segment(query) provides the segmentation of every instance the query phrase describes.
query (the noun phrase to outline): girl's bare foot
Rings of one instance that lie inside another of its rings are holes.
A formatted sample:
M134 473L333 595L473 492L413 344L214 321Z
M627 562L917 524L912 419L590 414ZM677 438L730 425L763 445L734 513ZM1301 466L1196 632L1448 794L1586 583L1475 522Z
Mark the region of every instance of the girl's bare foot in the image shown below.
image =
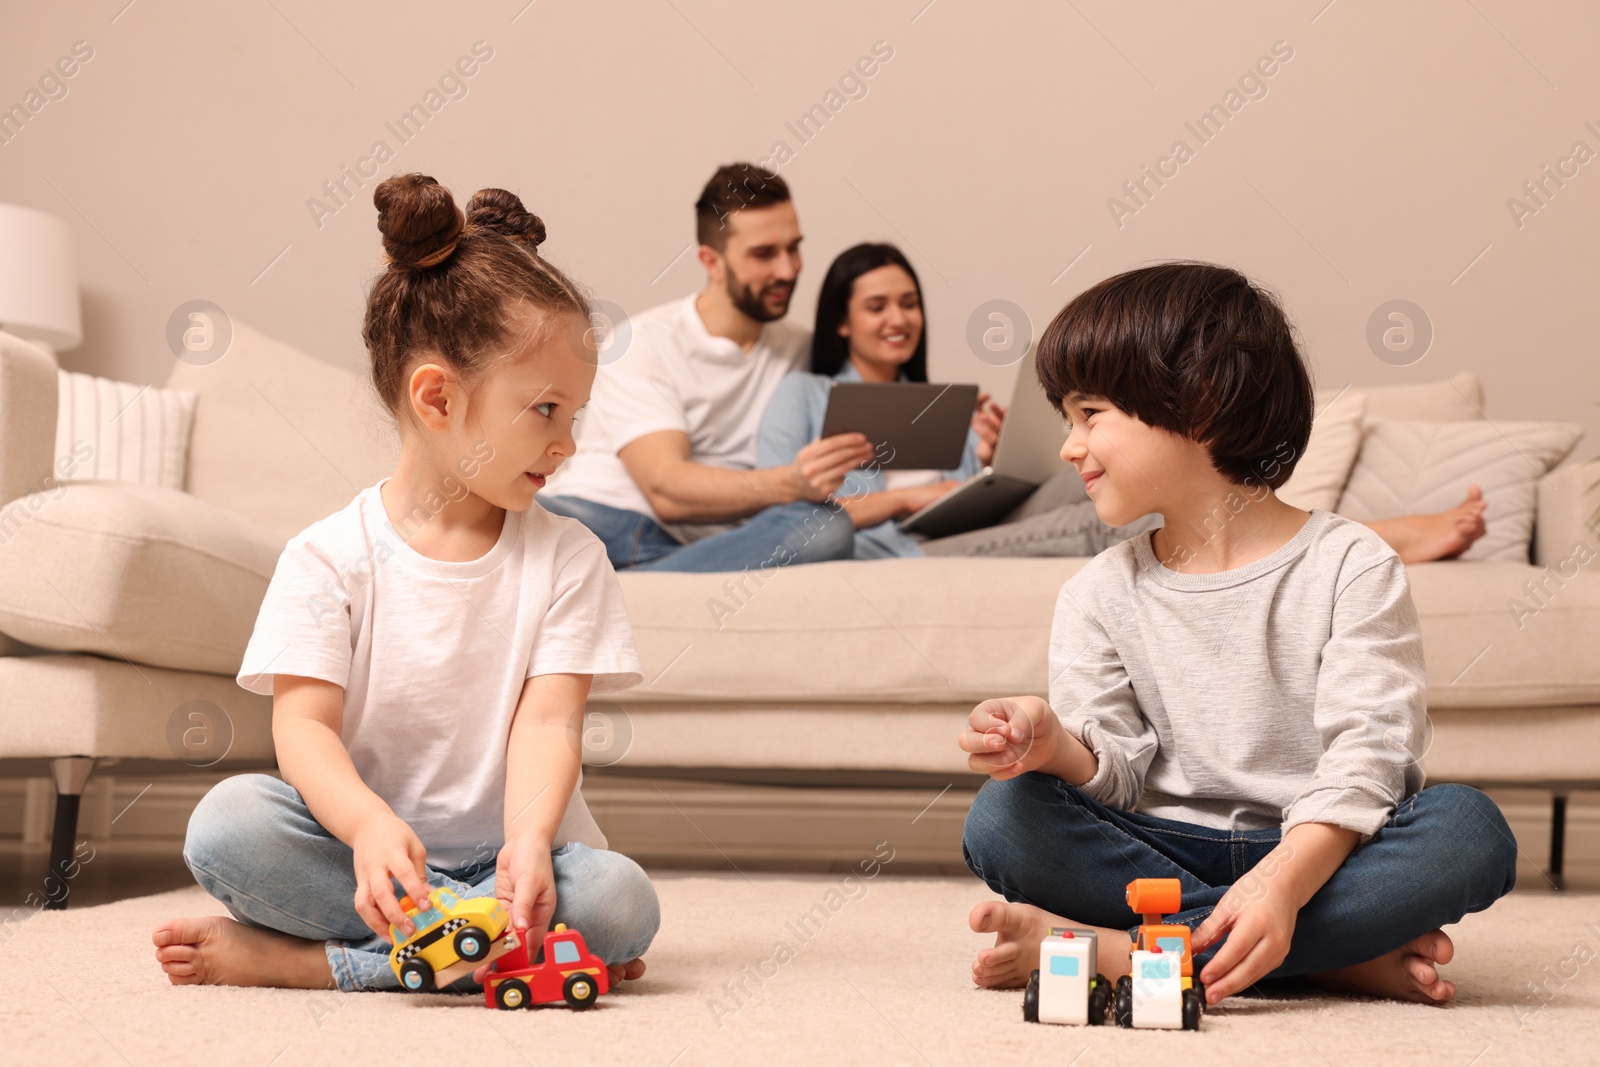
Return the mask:
M225 916L205 916L169 920L158 925L152 933L157 959L173 984L210 984L315 989L333 988L334 984L323 942L306 940L245 925Z
M647 967L641 958L635 958L624 963L607 965L609 976L612 984L624 980L632 981L642 977Z
M1372 521L1367 524L1381 535L1396 550L1404 563L1415 563L1451 559L1460 555L1485 533L1487 528L1483 515L1487 505L1478 486L1471 485L1465 500L1455 508L1443 512Z
M1420 1003L1442 1005L1455 997L1456 985L1438 974L1438 966L1448 963L1453 956L1453 942L1442 930L1434 930L1378 958L1353 966L1306 976L1313 982L1332 991L1407 1000Z
M995 946L979 952L971 968L975 984L989 988L1017 988L1027 985L1031 971L1038 967L1040 944L1054 925L1097 929L1099 970L1112 980L1128 971L1128 950L1130 942L1126 931L1092 927L1049 913L1031 905L1001 901L986 901L976 905L969 916L969 926L976 933L996 932Z

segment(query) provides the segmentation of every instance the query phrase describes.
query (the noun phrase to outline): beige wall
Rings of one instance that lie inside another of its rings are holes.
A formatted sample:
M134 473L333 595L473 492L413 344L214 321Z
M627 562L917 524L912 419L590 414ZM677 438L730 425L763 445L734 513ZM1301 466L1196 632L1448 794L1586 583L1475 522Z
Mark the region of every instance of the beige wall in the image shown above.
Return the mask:
M831 255L859 239L896 240L913 257L927 290L934 376L1007 389L1015 371L979 361L964 340L969 315L986 300L1006 298L1026 309L1038 330L1070 295L1109 273L1161 258L1194 257L1230 262L1275 286L1288 299L1322 386L1435 379L1465 368L1485 378L1490 418L1577 420L1589 429L1580 456L1600 446L1600 363L1595 358L1595 256L1600 243L1600 160L1581 167L1537 212L1515 220L1506 201L1582 142L1600 152L1599 10L1581 1L1390 4L1386 2L977 4L964 0L776 4L706 0L433 4L102 2L91 5L10 5L0 39L0 104L16 103L77 40L94 55L0 152L0 199L58 212L75 228L86 313L86 340L63 364L141 382L164 382L172 360L163 336L170 312L197 297L329 361L359 367L363 283L379 259L369 181L349 205L316 221L306 202L383 140L395 154L379 175L420 168L465 194L488 183L516 189L551 230L545 251L608 299L634 311L698 287L689 205L714 164L786 147L809 257L794 314L809 318L816 286ZM1373 309L1396 297L1421 305L1437 332L1429 353L1410 367L1381 363L1364 337ZM808 144L786 129L881 40L894 54ZM385 129L481 40L493 55L407 144ZM1294 52L1208 144L1186 129L1278 42ZM1181 139L1195 152L1138 211L1115 222L1107 201Z

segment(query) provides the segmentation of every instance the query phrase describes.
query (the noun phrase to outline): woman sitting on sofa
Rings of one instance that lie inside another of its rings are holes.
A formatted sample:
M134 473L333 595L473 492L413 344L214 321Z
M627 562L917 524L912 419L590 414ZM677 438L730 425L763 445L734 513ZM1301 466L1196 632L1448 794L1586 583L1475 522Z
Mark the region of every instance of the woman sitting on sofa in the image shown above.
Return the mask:
M862 243L842 252L830 266L819 293L812 345L812 373L792 373L781 382L770 401L759 430L757 466L786 465L819 434L833 382L927 382L923 300L918 276L905 256L894 245ZM1157 513L1116 528L1103 525L1075 470L1068 464L995 527L929 541L899 530L895 522L948 493L990 461L1004 415L1004 410L980 397L960 468L947 471L885 471L872 467L852 471L835 495L856 526L855 559L929 555L1092 556L1111 545L1163 524ZM1453 558L1485 532L1482 495L1474 485L1463 503L1450 511L1366 522L1409 563Z

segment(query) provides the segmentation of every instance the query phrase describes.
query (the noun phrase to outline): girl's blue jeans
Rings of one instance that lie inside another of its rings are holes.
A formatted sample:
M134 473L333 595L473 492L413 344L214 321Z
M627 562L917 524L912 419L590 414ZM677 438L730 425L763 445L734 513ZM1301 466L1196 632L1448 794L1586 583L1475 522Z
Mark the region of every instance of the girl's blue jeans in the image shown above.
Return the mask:
M965 822L963 853L969 868L1007 901L1027 903L1080 924L1135 931L1141 919L1126 906L1126 886L1136 878L1178 878L1182 884L1183 911L1163 921L1197 927L1237 882L1247 897L1264 890L1270 872L1248 873L1281 842L1280 830L1221 830L1107 808L1060 779L1036 772L1005 781L990 780L980 790ZM1482 791L1446 783L1424 789L1400 803L1383 829L1357 849L1299 912L1288 957L1267 977L1282 978L1330 970L1372 960L1427 932L1484 909L1514 887L1516 843L1498 807ZM1220 945L1195 955L1202 966Z
M340 991L402 989L389 963L390 942L373 934L354 908L355 881L352 850L317 823L295 788L270 775L244 774L222 780L205 795L190 819L183 855L198 882L242 923L324 943L332 973ZM557 897L552 923L561 922L581 933L591 952L612 964L642 956L658 930L660 914L657 896L645 872L629 857L573 842L551 852ZM447 887L463 899L495 895L495 852L485 849L485 860L457 870L427 869L430 886ZM447 988L456 991L479 990L468 975Z

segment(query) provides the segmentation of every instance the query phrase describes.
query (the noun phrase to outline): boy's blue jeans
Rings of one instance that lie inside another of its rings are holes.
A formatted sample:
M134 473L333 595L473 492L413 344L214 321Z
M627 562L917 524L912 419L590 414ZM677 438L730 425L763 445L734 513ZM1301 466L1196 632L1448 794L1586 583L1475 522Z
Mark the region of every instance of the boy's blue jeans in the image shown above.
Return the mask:
M729 572L852 558L854 547L854 526L841 507L825 503L800 502L767 507L735 528L683 545L650 516L568 495L535 498L548 512L580 520L604 543L613 569L654 570L680 572Z
M1177 878L1182 882L1184 910L1164 920L1197 928L1235 882L1239 882L1282 840L1279 829L1231 832L1107 808L1060 779L1036 772L1005 781L990 780L980 790L965 822L963 853L969 868L1008 901L1028 903L1081 924L1135 931L1140 921L1124 901L1127 884L1137 878ZM1358 848L1299 912L1288 957L1267 977L1280 978L1329 970L1372 960L1427 932L1486 908L1514 886L1517 848L1498 806L1480 790L1446 783L1427 788L1400 803L1383 829ZM1210 960L1220 944L1195 956L1198 966Z
M294 787L267 774L245 774L222 780L205 795L190 819L183 856L202 888L225 904L239 922L325 943L332 974L340 991L402 989L389 963L390 942L373 934L354 908L355 881L352 850L319 825ZM591 952L612 964L642 956L659 927L659 901L647 876L635 862L620 854L570 842L551 852L557 900L551 924L562 922L581 933ZM463 899L495 895L495 853L486 851L486 860L455 871L427 868L430 887L447 887ZM448 987L452 991L480 990L468 975Z

